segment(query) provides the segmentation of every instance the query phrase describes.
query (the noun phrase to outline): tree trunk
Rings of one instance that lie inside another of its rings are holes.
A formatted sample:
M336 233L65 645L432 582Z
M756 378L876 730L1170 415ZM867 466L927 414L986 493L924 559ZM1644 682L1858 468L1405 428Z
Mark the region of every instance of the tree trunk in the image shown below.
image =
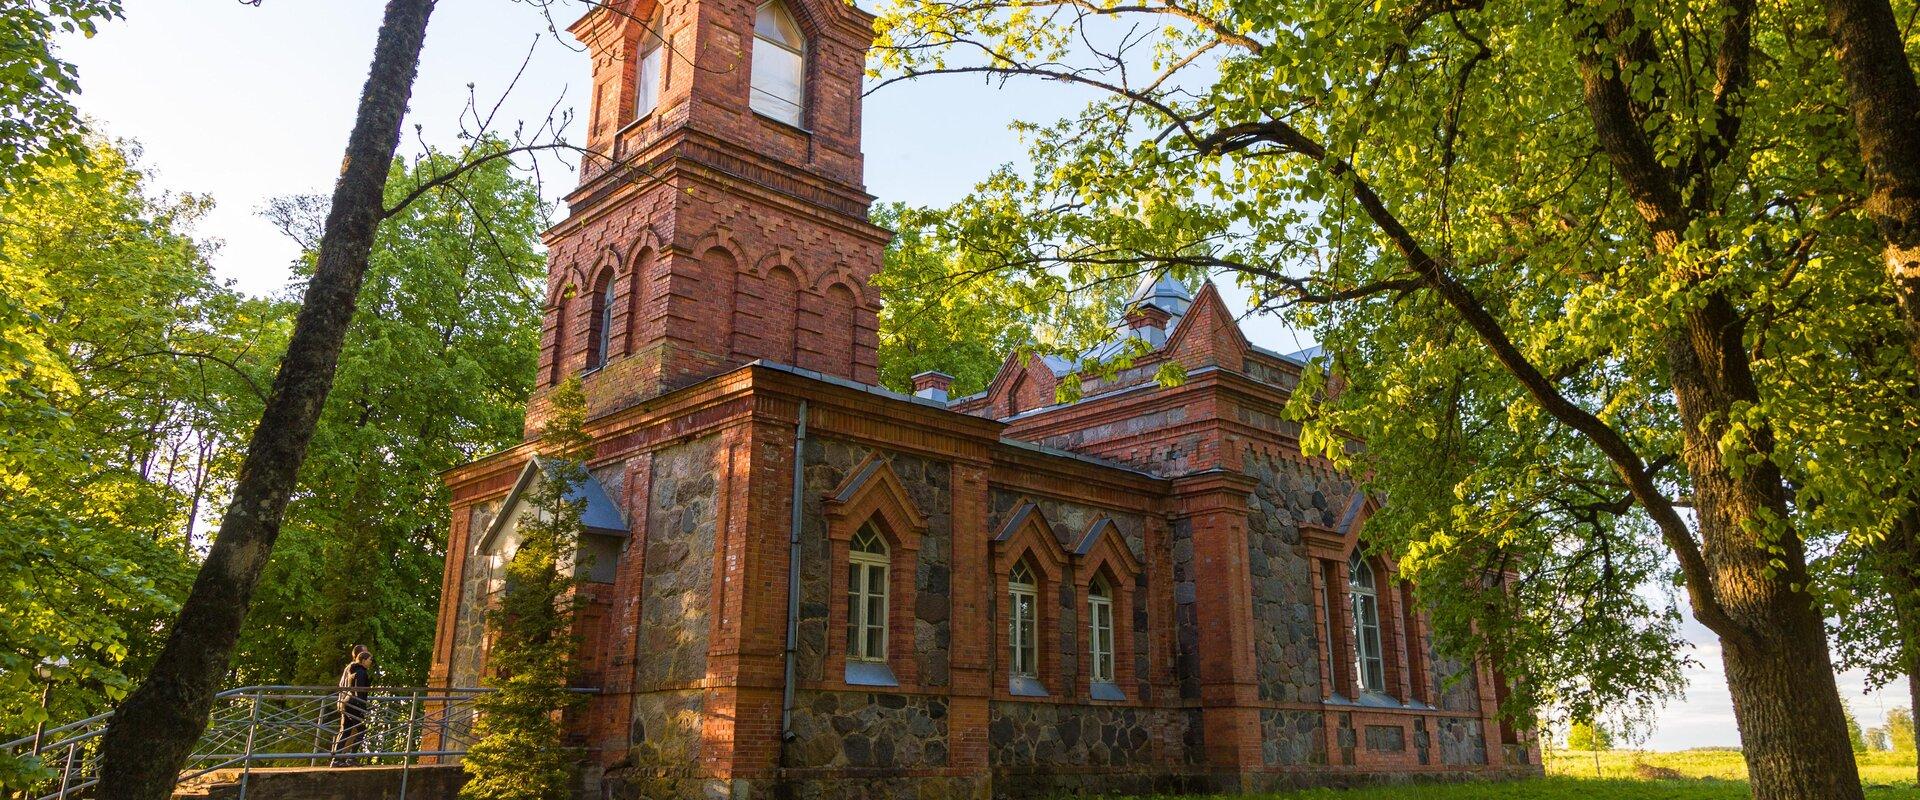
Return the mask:
M1755 799L1764 800L1858 799L1864 797L1831 664L1824 622L1809 591L1804 546L1789 520L1782 475L1768 458L1737 471L1724 458L1720 443L1727 434L1730 409L1759 395L1745 354L1744 327L1734 306L1718 294L1688 316L1684 332L1669 338L1669 366L1683 431L1683 460L1693 480L1702 548L1721 607L1739 631L1721 636L1722 657ZM1767 456L1774 448L1770 429L1751 430L1751 451Z
M1884 266L1898 298L1907 333L1907 347L1916 367L1920 369L1920 94L1889 0L1826 0L1827 24L1848 96L1871 189L1866 209L1882 235Z
M189 595L150 674L119 706L102 744L100 796L123 800L167 800L190 752L205 729L214 697L225 674L254 590L274 544L299 469L331 385L369 257L374 232L384 212L384 193L434 0L389 0L333 197L314 273L260 422L252 436L229 507Z

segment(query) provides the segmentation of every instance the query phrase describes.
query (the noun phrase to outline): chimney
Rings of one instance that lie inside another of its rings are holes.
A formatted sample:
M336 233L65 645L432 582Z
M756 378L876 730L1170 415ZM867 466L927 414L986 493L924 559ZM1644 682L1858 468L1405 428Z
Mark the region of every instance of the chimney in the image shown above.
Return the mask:
M936 371L927 371L911 376L914 396L945 404L949 398L949 389L954 379L951 375Z
M1127 310L1125 317L1125 325L1137 336L1144 339L1156 348L1166 342L1166 327L1172 318L1172 314L1154 303L1138 303Z

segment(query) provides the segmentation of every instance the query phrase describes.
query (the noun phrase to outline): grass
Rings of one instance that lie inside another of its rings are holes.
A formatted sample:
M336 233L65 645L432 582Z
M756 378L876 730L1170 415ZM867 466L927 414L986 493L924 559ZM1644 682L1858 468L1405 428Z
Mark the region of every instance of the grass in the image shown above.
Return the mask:
M1550 752L1547 762L1548 778L1494 783L1422 784L1340 790L1317 789L1262 796L1264 800L1747 800L1750 796L1744 763L1738 750L1698 750L1667 753L1628 751L1599 752L1600 777L1594 777L1594 753ZM1869 753L1858 757L1868 800L1915 800L1914 754Z

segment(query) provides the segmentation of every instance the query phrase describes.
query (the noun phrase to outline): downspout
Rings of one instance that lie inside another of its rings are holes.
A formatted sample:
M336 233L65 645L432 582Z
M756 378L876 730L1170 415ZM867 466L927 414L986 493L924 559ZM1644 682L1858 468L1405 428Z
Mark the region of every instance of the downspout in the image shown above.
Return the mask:
M793 741L792 721L795 704L795 679L800 607L802 499L804 479L804 449L807 435L808 403L804 399L799 402L794 445L792 479L792 503L789 538L787 626L784 659L783 702L781 720L781 741L783 749L786 742Z

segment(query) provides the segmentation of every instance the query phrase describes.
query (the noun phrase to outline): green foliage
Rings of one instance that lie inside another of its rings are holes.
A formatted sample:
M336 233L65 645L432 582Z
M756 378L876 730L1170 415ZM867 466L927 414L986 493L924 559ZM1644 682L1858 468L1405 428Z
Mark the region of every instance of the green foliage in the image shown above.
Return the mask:
M1111 336L1111 325L1134 282L1106 279L1075 283L1083 277L1035 271L1011 271L1000 268L1004 255L963 247L957 238L966 215L960 210L915 209L901 204L878 204L870 211L874 222L897 232L886 250L884 268L871 280L884 301L879 322L879 360L881 383L898 391L910 391L912 374L935 370L955 376L951 394L961 396L984 390L1011 353L1021 359L1034 352L1073 357Z
M1915 737L1914 720L1911 710L1905 707L1897 707L1887 711L1886 727L1891 750L1895 753L1915 754Z
M50 713L57 721L95 714L122 696L154 652L193 572L195 511L221 493L219 448L237 429L234 417L258 406L253 383L270 368L271 348L257 345L255 307L216 282L190 227L211 205L201 196L157 196L136 164L134 146L93 141L86 160L33 167L18 192L0 194L0 450L0 620L0 740L28 734L41 719L39 664L65 661L51 673ZM13 771L0 764L0 784Z
M1851 748L1856 753L1863 753L1869 750L1868 743L1865 733L1856 718L1850 706L1843 701L1843 710Z
M425 194L379 226L355 317L301 479L235 657L235 671L247 682L329 683L351 644L370 645L390 682L413 686L426 680L450 513L440 472L521 440L523 415L535 372L544 259L537 242L546 211L535 188L502 159L480 166L444 188ZM325 210L325 199L301 197L274 202L267 216L309 249L295 271L302 280L308 275ZM459 163L451 154L431 153L410 163L396 163L387 186L389 203ZM281 305L290 324L293 304Z
M8 0L0 5L0 109L6 109L0 116L0 191L9 190L18 179L46 179L53 176L32 174L37 170L84 161L90 150L83 138L84 124L70 97L79 92L76 69L57 55L52 41L56 36L77 34L92 37L100 23L122 17L122 0Z
M1236 0L1084 10L1068 3L890 1L881 8L875 70L882 79L985 69L1078 84L1091 98L1063 120L1019 125L1031 146L1032 168L994 173L945 220L955 242L1022 280L1089 284L1155 266L1230 276L1257 304L1315 332L1330 356L1310 368L1289 412L1303 424L1302 449L1334 459L1389 503L1368 522L1369 548L1393 552L1430 612L1441 647L1484 654L1517 679L1504 710L1524 719L1539 711L1633 735L1683 684L1677 576L1668 544L1590 435L1551 417L1388 235L1405 232L1470 293L1559 396L1619 433L1670 498L1694 495L1673 388L1672 342L1706 303L1725 299L1744 326L1735 350L1750 354L1758 399L1709 414L1727 433L1707 444L1726 456L1735 477L1770 459L1793 490L1788 519L1742 519L1776 553L1776 574L1797 546L1830 558L1812 586L1854 633L1888 645L1892 626L1872 621L1870 591L1836 591L1913 506L1920 479L1911 386L1874 232L1862 217L1861 165L1816 2L1784 0L1760 4L1754 23L1753 85L1731 106L1715 104L1714 44L1726 9L1644 0L1592 5L1343 5L1294 0ZM1577 68L1601 14L1630 15L1660 57L1625 78L1660 168L1684 173L1730 106L1741 116L1737 140L1682 191L1695 213L1670 253L1654 248L1645 217L1600 148Z
M562 746L561 711L572 703L568 688L576 645L572 624L577 582L573 561L584 530L581 519L585 501L568 499L587 477L584 461L591 441L584 433L585 401L577 376L559 385L551 395L552 413L542 439L545 457L543 477L528 496L529 510L517 524L519 542L505 564L505 588L487 616L490 668L495 671L494 691L480 699L479 739L462 762L471 777L459 794L466 800L539 800L567 796L575 754Z
M936 214L898 204L876 204L871 210L872 222L896 231L886 250L883 269L871 280L883 303L878 326L880 383L897 391L911 392L911 375L926 371L940 371L954 376L952 395L961 396L985 389L1008 354L1029 341L1032 319L1016 286L1010 285L999 272L975 267L940 232Z
M1611 750L1614 746L1611 734L1604 727L1595 725L1589 722L1577 722L1571 724L1567 739L1567 749L1582 751Z

